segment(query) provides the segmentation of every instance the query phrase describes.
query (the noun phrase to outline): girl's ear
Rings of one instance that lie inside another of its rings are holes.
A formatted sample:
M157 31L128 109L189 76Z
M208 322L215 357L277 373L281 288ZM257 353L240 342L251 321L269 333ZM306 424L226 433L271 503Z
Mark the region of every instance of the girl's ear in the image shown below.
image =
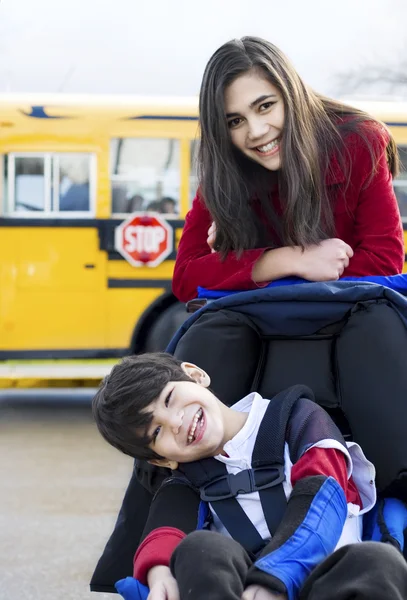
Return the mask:
M148 460L149 463L156 466L161 467L168 468L172 470L176 470L178 468L178 464L180 464L176 461L164 459L154 459Z
M206 388L210 386L210 378L208 374L202 369L201 369L193 363L183 362L181 366L184 372L196 382Z

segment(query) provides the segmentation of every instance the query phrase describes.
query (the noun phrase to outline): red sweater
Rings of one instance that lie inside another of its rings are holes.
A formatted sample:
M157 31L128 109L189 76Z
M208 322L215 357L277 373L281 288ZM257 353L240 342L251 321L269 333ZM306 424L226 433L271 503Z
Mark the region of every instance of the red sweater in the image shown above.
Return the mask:
M367 123L363 124L373 146L377 149L380 156L376 172L368 185L371 169L370 153L364 141L356 133L349 134L344 141L349 154L345 160L350 164L350 181L345 194L346 175L342 171L337 160L333 159L326 180L328 191L332 198L335 226L335 236L349 244L355 252L343 276L391 275L401 273L404 260L404 241L400 215L392 184L392 178L388 168L385 151L389 138L387 131L376 123ZM177 255L173 280L173 292L179 300L185 302L196 297L198 285L213 290L246 290L261 287L252 280L253 265L268 248L261 248L245 251L238 261L232 251L222 263L218 253L211 253L207 243L207 233L213 219L198 194L187 216ZM276 194L272 201L278 207L281 201Z
M309 476L322 475L334 477L343 489L348 503L353 503L362 507L362 502L356 486L352 478L348 479L347 472L347 465L345 456L340 450L332 449L326 449L315 447L306 452L291 469L291 483L293 487L299 480ZM147 572L153 567L159 565L169 566L171 556L176 547L187 534L178 529L170 527L161 527L154 530L145 538L135 554L133 576L142 583L147 584Z

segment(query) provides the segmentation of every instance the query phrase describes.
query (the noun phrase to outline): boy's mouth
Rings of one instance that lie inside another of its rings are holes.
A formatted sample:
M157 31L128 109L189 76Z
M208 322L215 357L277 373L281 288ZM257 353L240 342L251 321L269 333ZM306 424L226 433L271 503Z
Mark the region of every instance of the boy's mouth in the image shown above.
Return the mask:
M187 442L188 445L192 443L196 438L196 434L198 423L202 420L203 416L203 409L199 408L193 419L188 431Z

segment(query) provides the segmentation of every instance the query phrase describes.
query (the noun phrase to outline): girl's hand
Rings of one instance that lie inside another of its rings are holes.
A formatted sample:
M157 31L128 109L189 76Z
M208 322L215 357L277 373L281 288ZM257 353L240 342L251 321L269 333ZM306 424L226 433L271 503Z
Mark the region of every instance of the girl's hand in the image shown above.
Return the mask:
M212 222L207 234L207 242L211 250L211 252L215 252L214 247L213 247L215 242L216 236L216 227L215 222Z
M297 265L295 274L304 279L311 281L326 281L339 279L343 273L354 253L351 247L343 241L336 238L323 240L320 244L310 246L299 252Z
M242 596L242 600L288 600L286 594L280 594L267 589L261 586L257 585L249 585L244 592Z
M147 577L150 590L147 600L180 600L178 585L169 568L165 566L156 566L149 570Z

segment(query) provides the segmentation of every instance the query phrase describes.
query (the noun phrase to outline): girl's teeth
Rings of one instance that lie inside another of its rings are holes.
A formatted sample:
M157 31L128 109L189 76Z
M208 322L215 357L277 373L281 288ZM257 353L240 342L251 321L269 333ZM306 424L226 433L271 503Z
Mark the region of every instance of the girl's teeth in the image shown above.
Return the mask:
M274 148L278 145L278 140L274 140L268 144L257 148L260 152L264 152L264 153L268 152Z

